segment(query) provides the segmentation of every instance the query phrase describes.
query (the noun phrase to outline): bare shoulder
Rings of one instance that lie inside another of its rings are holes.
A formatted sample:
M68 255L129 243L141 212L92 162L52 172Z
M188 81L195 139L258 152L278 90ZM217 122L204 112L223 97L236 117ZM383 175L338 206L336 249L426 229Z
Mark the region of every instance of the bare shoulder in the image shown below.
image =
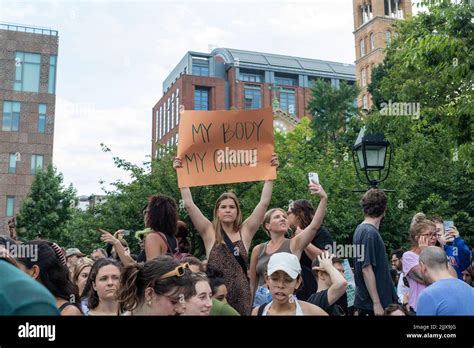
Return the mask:
M303 312L304 315L309 315L324 316L328 316L328 315L324 310L317 306L313 304L303 301L299 301L299 303Z
M149 233L145 238L145 245L154 245L158 244L161 245L166 246L166 243L162 236L161 236L157 233Z
M162 237L157 234L159 233L150 233L145 237L145 241L153 241L162 240Z
M63 309L61 313L62 316L82 316L82 314L80 310L74 305L69 305Z
M258 305L257 307L253 308L251 314L252 316L256 316L258 315L258 311L259 307Z

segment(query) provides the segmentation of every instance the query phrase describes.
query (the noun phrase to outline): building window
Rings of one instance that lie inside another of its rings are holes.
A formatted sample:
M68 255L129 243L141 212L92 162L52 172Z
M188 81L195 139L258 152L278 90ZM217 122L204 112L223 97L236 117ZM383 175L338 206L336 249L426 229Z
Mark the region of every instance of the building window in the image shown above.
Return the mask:
M371 2L369 2L361 6L360 7L360 17L362 21L362 25L363 24L367 22L373 18Z
M16 172L16 170L17 158L15 153L10 153L9 156L9 164L8 173L11 174L15 174Z
M296 104L295 91L293 90L288 90L282 89L280 93L280 101L279 99L281 111L282 110L287 112L290 114L295 115L296 113Z
M197 87L195 88L194 99L194 109L197 110L209 110L209 89L205 88Z
M241 73L240 75L240 79L241 81L254 82L263 82L263 78L261 75L255 74L245 73Z
M364 95L362 100L363 102L363 109L369 110L368 109L368 99L367 95Z
M403 11L401 7L400 6L400 0L384 0L384 14L387 16L397 18L403 18Z
M275 83L278 85L292 86L296 86L296 79L292 78L282 77L275 77Z
M48 93L53 94L55 94L56 80L56 70L57 56L55 55L51 55L50 57L49 66L48 85Z
M370 49L373 50L375 49L375 37L373 33L371 33L370 36Z
M31 159L30 174L34 175L35 174L40 170L43 170L43 155L32 155Z
M245 109L256 109L261 108L261 90L260 86L245 85L244 89L245 99Z
M361 57L365 56L365 40L363 39L361 40L360 41L360 55Z
M14 213L15 201L15 197L13 196L7 196L6 199L6 217L13 217Z
M366 70L364 67L361 71L361 84L362 86L366 86L367 81L366 76L367 78L366 74Z
M170 109L171 105L170 104L170 99L169 97L166 105L167 107L166 115L167 113L166 124L166 132L167 134L170 130L171 129L170 124L171 124L170 121L171 116Z
M155 126L155 141L159 139L159 109L157 109L154 114Z
M162 129L162 108L161 105L158 111L157 131L157 138L158 140L161 139Z
M179 121L180 112L179 95L179 89L177 89L176 92L176 125L178 125Z
M192 73L193 75L202 76L209 76L209 62L207 58L195 58L195 56L192 60Z
M171 112L170 129L172 129L174 128L175 112L175 95L173 92L171 100Z
M41 54L22 52L16 52L15 61L15 65L16 67L15 72L14 91L34 92L39 93L40 75Z
M390 46L391 40L391 32L387 30L386 33L386 43L387 47Z
M4 101L3 110L3 114L2 131L19 131L19 123L21 106L21 102Z
M39 104L38 107L38 133L45 133L46 123L47 104Z

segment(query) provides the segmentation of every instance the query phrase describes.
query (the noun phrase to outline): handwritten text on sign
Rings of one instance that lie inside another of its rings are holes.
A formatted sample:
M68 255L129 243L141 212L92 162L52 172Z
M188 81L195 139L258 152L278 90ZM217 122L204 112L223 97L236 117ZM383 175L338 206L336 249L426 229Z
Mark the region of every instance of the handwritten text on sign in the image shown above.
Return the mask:
M277 178L275 167L270 166L271 156L274 150L273 127L273 120L271 107L266 109L223 111L185 111L181 116L179 130L178 156L182 159L182 168L178 169L178 187L187 187L273 179Z

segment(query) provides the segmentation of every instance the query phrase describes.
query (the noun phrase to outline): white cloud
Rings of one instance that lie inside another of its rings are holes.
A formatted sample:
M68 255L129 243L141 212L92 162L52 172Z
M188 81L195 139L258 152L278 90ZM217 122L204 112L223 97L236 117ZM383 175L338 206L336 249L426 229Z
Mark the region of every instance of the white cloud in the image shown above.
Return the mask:
M112 156L116 156L140 165L146 158L150 151L151 122L148 113L145 108L135 107L111 109L99 109L93 104L78 103L58 98L56 104L54 163L64 175L66 185L72 182L81 194L98 194L99 180L104 180L110 183L118 178L128 182L129 178L126 173L116 168L113 163ZM111 148L113 154L101 152L101 142Z

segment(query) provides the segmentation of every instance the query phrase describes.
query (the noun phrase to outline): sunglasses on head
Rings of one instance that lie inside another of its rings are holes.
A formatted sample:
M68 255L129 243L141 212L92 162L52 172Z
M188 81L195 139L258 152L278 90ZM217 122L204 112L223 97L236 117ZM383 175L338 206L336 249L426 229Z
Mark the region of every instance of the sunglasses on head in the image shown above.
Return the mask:
M162 275L159 279L160 280L166 279L174 276L178 277L182 277L186 272L186 269L190 270L189 266L189 263L179 264L175 269Z

